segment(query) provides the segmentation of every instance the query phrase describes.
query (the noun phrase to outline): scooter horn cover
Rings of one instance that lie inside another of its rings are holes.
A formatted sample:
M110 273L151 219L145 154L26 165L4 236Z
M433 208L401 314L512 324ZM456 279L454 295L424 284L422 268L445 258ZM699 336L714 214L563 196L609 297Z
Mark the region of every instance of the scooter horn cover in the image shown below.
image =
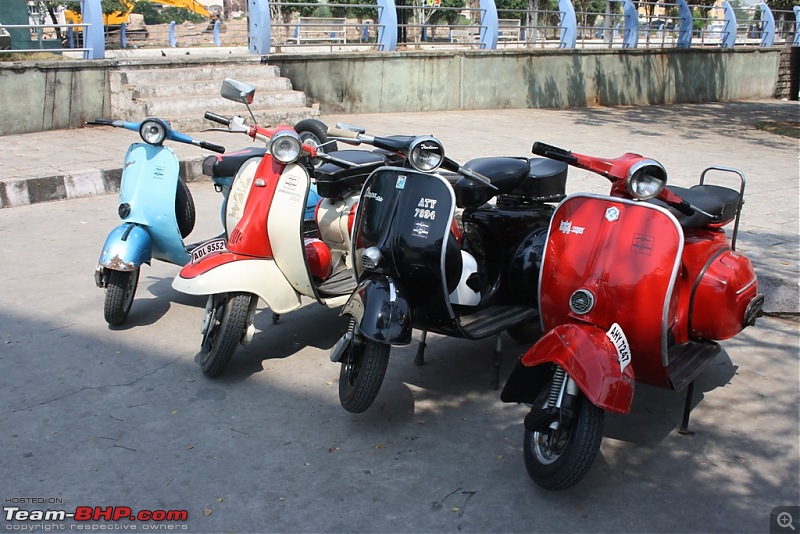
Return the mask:
M321 280L325 280L330 276L332 269L332 259L330 249L323 241L313 238L304 238L304 244L305 252L309 269L312 276Z

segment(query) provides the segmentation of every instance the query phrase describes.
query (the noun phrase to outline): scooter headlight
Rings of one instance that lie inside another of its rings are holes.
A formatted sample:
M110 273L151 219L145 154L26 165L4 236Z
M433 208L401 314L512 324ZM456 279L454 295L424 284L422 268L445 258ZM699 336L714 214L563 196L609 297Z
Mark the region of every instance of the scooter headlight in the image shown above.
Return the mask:
M641 200L647 200L655 197L663 190L666 185L667 179L667 173L664 167L658 162L654 160L642 160L633 165L629 171L626 180L628 192L635 198Z
M441 142L437 139L431 136L424 136L416 138L411 144L409 151L409 161L414 169L424 172L429 172L434 170L441 166L444 161L444 148Z
M298 159L301 152L302 142L299 136L295 131L289 130L284 130L276 133L271 139L269 146L269 151L275 159L281 163L286 164L292 163Z
M147 119L141 123L139 130L140 136L145 143L158 146L162 144L166 138L168 127L161 119Z

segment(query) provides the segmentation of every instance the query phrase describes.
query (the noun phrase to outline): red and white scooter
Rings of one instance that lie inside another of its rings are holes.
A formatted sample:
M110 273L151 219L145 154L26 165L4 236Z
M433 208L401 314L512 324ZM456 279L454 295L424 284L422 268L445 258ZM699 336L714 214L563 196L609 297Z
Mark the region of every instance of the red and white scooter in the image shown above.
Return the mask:
M234 180L228 199L226 217L227 238L212 239L193 250L190 261L173 281L173 288L186 294L209 295L201 327L202 339L198 363L207 376L217 376L222 373L239 344L245 345L252 340L255 330L252 322L260 299L272 310L275 322L279 315L298 309L305 295L330 308L341 306L356 286L350 259L350 230L361 185L369 172L387 163L387 155L360 150L323 152L313 145L305 143L292 127L282 126L270 129L245 124L240 117L228 118L207 112L206 118L224 125L232 132L240 132L269 144L267 154L261 159L249 160L241 167ZM228 79L223 82L222 96L246 104L252 103L254 87ZM317 205L315 216L316 228L309 232L303 222L313 174L318 194L324 197Z
M536 142L532 152L601 174L612 182L610 195L574 194L560 203L552 217L539 278L540 311L545 335L518 361L501 394L502 401L533 404L524 422L524 460L529 476L541 487L557 491L574 485L587 473L598 451L603 434L604 412L629 413L636 381L678 391L688 386L681 433L687 432L695 378L722 349L715 341L732 337L760 317L764 299L749 259L734 250L745 186L744 174L734 169L713 166L702 172L699 184L690 188L666 187L667 172L659 162L629 153L613 159L590 157ZM738 190L707 183L707 175L738 177ZM731 241L721 228L734 221Z

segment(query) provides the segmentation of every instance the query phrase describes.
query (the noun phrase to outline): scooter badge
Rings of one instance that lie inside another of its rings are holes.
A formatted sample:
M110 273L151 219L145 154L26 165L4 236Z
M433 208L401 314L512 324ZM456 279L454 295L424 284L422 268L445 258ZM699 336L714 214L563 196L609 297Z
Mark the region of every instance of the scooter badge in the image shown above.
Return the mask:
M619 209L615 207L611 207L606 210L605 217L609 222L613 222L617 220L619 216Z

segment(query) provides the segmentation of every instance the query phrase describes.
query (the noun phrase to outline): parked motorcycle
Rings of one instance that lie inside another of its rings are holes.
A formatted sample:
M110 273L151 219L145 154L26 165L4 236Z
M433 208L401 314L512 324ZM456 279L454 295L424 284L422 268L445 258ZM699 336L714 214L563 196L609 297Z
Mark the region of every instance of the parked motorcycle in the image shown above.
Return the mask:
M568 165L544 158L491 157L475 159L462 166L445 156L443 145L432 136L422 136L411 140L408 161L412 168L383 168L373 172L363 187L353 231L353 255L358 285L341 312L351 316L350 328L331 351L331 361L340 362L339 399L345 410L355 413L363 412L373 403L381 387L388 364L391 345L410 345L414 328L423 330L415 363L423 365L427 331L460 338L476 340L495 335L497 339L489 387L498 388L502 331L508 331L513 339L530 343L540 334L537 297L535 286L548 224L556 202L564 197ZM350 137L383 149L387 139L328 129L330 137ZM454 174L452 182L436 172L440 167ZM457 207L463 209L459 223L455 215Z
M196 139L172 129L166 121L158 118L149 118L141 122L132 122L99 118L87 124L118 127L138 132L143 142L133 143L126 152L120 186L120 201L118 213L123 223L112 230L103 246L95 276L97 286L105 289L104 318L111 325L120 326L128 316L136 291L141 265L150 262L152 258L180 265L188 262L191 245L187 246L182 240L193 230L195 222L195 206L190 192L180 175L179 161L173 151L163 144L166 140L190 144L221 153L225 151L224 147ZM233 174L214 176L214 184L222 191L228 188ZM236 165L253 154L245 153L231 158L220 159L220 165Z
M751 262L735 248L746 178L739 170L713 166L701 172L699 184L690 188L666 187L667 172L659 162L629 152L615 159L591 157L536 142L532 152L605 176L611 183L610 195L574 194L559 204L551 220L539 281L540 311L545 334L517 363L502 391L502 401L533 404L524 422L524 461L529 476L541 487L552 490L566 489L583 479L597 454L602 440L605 410L626 415L631 407L635 381L675 390L688 389L680 432L687 433L695 378L722 349L714 340L725 340L756 322L764 303ZM738 189L707 183L706 176L721 184L738 176ZM734 222L730 241L722 228Z
M284 126L268 129L257 126L251 112L252 125L247 125L241 117L228 118L209 112L206 117L223 125L231 132L239 132L269 144L269 150L262 160L245 163L233 181L225 220L230 235L206 242L193 251L191 260L174 280L173 288L184 293L209 296L201 327L202 339L198 362L205 375L217 376L222 373L239 344L248 345L256 331L252 323L260 299L272 310L274 323L283 314L300 308L303 295L331 308L340 307L355 286L349 255L349 236L360 187L368 173L387 162L388 154L359 150L322 152L316 148L331 146L324 140L315 147L305 143L294 129ZM221 94L227 98L250 106L255 91L253 87L238 81L226 79ZM301 224L313 176L322 199L315 207L314 239Z

